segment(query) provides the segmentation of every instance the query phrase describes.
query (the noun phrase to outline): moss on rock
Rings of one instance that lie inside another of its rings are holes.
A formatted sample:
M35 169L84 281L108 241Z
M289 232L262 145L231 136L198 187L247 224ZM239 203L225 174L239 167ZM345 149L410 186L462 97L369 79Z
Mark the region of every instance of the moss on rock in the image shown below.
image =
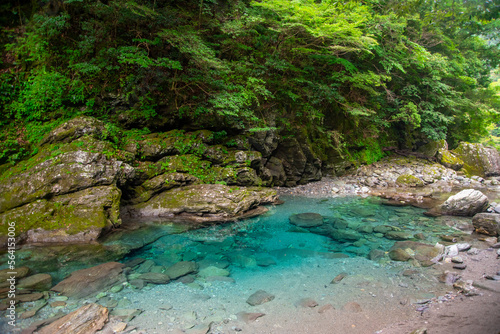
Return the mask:
M116 186L100 186L86 189L78 192L58 196L49 200L41 199L5 212L0 215L0 235L7 235L7 222L14 222L16 226L16 233L19 234L31 231L28 235L28 241L37 242L41 234L46 238L51 238L64 243L69 236L84 232L91 235L89 239L96 239L102 230L121 224L119 209L121 192ZM53 231L50 235L45 231Z
M424 181L412 175L408 174L403 174L398 177L396 181L397 184L403 186L416 187L420 187L425 185Z

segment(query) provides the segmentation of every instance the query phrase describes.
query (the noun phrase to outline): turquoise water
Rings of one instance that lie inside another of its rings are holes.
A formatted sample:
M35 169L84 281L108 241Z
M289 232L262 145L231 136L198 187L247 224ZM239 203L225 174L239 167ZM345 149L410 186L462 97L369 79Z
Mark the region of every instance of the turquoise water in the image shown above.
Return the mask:
M128 281L144 272L143 264L150 263L147 271L162 272L179 261L195 261L199 270L168 284L154 285L149 284L141 289L127 283L120 292L103 291L100 299L90 299L111 308L139 309L143 311L129 323L150 333L167 333L175 329L186 330L198 326L213 326L211 333L233 333L235 328L244 329L248 333L303 333L303 330L289 331L290 320L296 321L298 326L319 316L317 311L305 313L297 306L303 298L313 298L320 306L331 305L334 310L342 310L348 302L356 301L365 310L378 310L381 306L401 313L401 305L394 300L406 300L410 294L415 299L437 296L444 287L420 268L417 275L401 275L402 271L416 269L408 262L393 262L385 255L396 241L377 231L381 228L393 230L399 236L432 244L440 240L438 236L463 233L446 225L446 220L423 216L424 209L386 206L380 198L341 197L325 199L283 196L284 205L268 206L269 211L261 216L236 222L209 226L194 230L182 225L169 222L141 222L142 228L119 232L97 245L43 247L28 247L18 251L18 266L27 265L36 273L43 272L50 273L54 279L54 284L75 270L110 261L128 262L137 259L148 260L128 271ZM292 214L315 213L322 215L324 223L356 237L350 240L333 238L339 236L318 228L306 229L292 225L289 218ZM247 298L257 290L265 290L274 295L276 299L262 305L252 306L246 303ZM241 322L240 312L257 312L267 315L260 320L252 323ZM25 320L24 325L54 315L56 310L44 306L34 318ZM83 301L69 299L62 311L69 312L81 306ZM331 284L333 278L342 273L348 274L341 284ZM207 268L220 270L216 275L200 275ZM379 250L379 256L370 261L372 250ZM377 315L391 321L390 313ZM32 307L28 305L19 307L19 312ZM281 331L275 326L284 326L289 329Z
M327 199L321 199L298 197L283 197L284 205L269 207L269 212L261 216L237 222L218 225L185 232L181 234L167 235L160 238L155 242L127 256L124 261L136 258L153 259L157 265L168 266L179 261L200 261L208 257L221 259L240 267L250 267L271 261L269 257L276 259L289 254L293 256L341 256L340 252L349 257L368 256L371 250L376 249L387 251L394 244L395 240L388 239L379 233L370 232L370 227L374 228L381 225L390 226L396 231L405 232L414 240L413 236L422 233L426 243L432 244L439 241L439 235L458 232L443 224L440 224L435 218L425 217L422 209L410 207L395 207L382 205L383 201L377 198L368 198L350 197ZM321 235L290 225L289 215L310 212L321 214L325 221L341 220L348 231L356 231L360 240L336 240L329 236Z

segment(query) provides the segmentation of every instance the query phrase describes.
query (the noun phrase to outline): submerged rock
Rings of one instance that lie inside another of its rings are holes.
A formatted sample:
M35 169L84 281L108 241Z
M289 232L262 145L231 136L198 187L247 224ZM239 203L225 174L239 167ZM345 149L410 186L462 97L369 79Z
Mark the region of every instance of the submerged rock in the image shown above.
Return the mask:
M189 261L182 261L176 263L168 268L165 272L171 279L176 279L182 276L184 276L194 272L198 270L198 266L195 262Z
M125 281L123 270L124 265L117 262L109 262L100 265L85 269L78 270L74 272L66 279L62 281L51 289L68 297L79 298L84 298L95 294Z
M317 213L301 213L299 214L294 214L290 216L290 223L299 227L301 227L306 228L319 226L323 224L323 216Z
M441 213L448 215L463 216L473 216L477 213L482 212L486 210L489 204L488 199L484 194L477 190L471 189L467 189L461 191L455 195L449 197L441 207Z
M259 305L272 301L275 297L275 296L263 290L258 290L248 298L246 302L250 305L253 306Z

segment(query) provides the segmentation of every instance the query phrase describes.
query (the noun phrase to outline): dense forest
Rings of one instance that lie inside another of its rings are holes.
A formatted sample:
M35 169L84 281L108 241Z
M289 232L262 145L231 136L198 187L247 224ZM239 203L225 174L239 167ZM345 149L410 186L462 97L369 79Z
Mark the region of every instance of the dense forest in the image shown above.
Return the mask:
M119 147L125 137L160 131L210 129L220 142L230 146L234 136L276 129L281 136L300 136L308 141L319 156L335 152L349 159L371 162L382 157L385 146L413 149L426 142L444 139L453 147L460 141L480 141L500 119L499 85L491 83L499 78L500 0L373 0L356 1L312 0L182 0L19 0L0 3L0 130L0 164L11 164L37 153L37 145L47 132L77 115L88 115L106 121L106 138Z

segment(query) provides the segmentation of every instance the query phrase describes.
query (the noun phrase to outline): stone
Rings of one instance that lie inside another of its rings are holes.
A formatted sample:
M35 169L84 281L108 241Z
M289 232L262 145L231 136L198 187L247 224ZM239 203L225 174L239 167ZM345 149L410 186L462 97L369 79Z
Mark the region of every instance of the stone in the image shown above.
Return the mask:
M474 216L472 220L474 228L476 233L488 235L492 236L496 236L500 235L500 214L492 213L479 213Z
M295 214L290 216L290 223L296 226L304 228L316 227L317 226L323 225L323 216L319 214L315 213L302 213L298 214Z
M16 286L19 289L32 290L45 291L49 290L52 286L52 279L51 275L47 274L37 274L30 276L26 277L19 280Z
M25 205L13 209L0 214L0 221L17 221L16 228L27 231L26 243L88 243L94 241L100 236L101 232L121 223L119 211L121 192L115 185L110 186L98 186L58 196L48 199L39 199Z
M461 252L468 251L471 247L472 246L468 243L460 243L456 244L457 247L459 252Z
M406 256L401 252L403 251L409 256L414 258L422 266L427 266L432 265L436 258L442 254L444 249L435 244L435 246L422 243L414 241L397 241L390 249L389 255L390 257L390 252L397 249L401 249L397 254L393 254L393 256L400 256L403 261ZM408 254L412 252L412 255Z
M465 270L467 267L467 265L462 263L458 264L453 265L453 268L456 269L461 270Z
M464 163L463 169L467 175L475 175L483 177L494 176L500 175L500 154L494 147L486 147L478 143L468 143L462 142L456 149L452 151L455 155L461 159Z
M110 315L111 315L123 321L128 322L130 321L135 317L141 314L143 310L137 309L124 309L118 308L111 311Z
M214 266L209 266L207 267L202 269L198 272L198 276L205 278L212 276L229 276L230 274L230 272L228 270L224 269Z
M386 238L393 240L407 240L412 238L412 236L410 233L402 231L388 231L385 235Z
M339 274L329 283L332 284L337 284L341 282L344 278L348 276L348 273L344 272L343 272Z
M439 140L437 141L432 141L425 144L419 147L418 146L417 152L422 153L426 156L429 157L435 157L439 150L446 150L448 149L448 145L446 141L444 140Z
M421 187L425 185L425 182L413 175L409 174L404 174L402 175L401 175L397 178L396 183L401 186L416 187Z
M275 265L277 264L273 257L267 256L262 256L262 255L256 257L256 262L258 266L266 267L270 266Z
M253 306L259 305L272 301L275 297L275 296L263 290L258 290L249 297L246 302L250 305Z
M464 262L462 258L463 257L457 256L455 256L451 258L451 262L460 264Z
M467 189L461 191L455 195L448 198L441 207L441 213L448 215L461 216L473 216L478 213L482 212L486 210L488 206L488 198L484 194L477 190L471 189Z
M13 172L13 176L3 179L0 183L0 213L38 200L72 193L97 186L109 186L119 183L124 183L134 176L134 168L123 162L108 158L103 154L78 150L68 152L42 162L20 173ZM38 159L35 155L33 160Z
M105 124L101 121L89 116L78 116L64 123L48 133L41 141L39 145L59 143L67 143L75 140L83 136L92 136L99 139L105 130Z
M458 171L463 168L464 164L464 163L460 157L459 157L453 152L446 149L441 149L437 152L436 157L438 162L444 166L453 170Z
M188 275L188 274L196 272L198 270L198 266L196 262L188 261L182 261L176 263L168 268L165 272L165 274L169 276L172 279L176 279L182 276Z
M91 303L83 306L78 309L42 328L37 331L40 334L93 334L103 328L108 319L108 309L98 304Z
M2 283L12 276L16 276L16 279L20 279L27 276L30 271L31 270L27 267L23 266L24 267L20 267L13 269L8 269L10 268L0 270L0 283Z
M53 301L55 302L51 302L50 305L53 308L59 307L63 307L67 305L68 304L64 301Z
M237 314L237 319L246 323L250 323L265 315L264 313L252 313L244 312L240 312L238 313Z
M88 296L94 295L113 286L125 281L123 270L124 265L117 262L109 262L100 265L85 269L78 270L74 272L67 278L62 281L52 288L51 290L58 292L68 297L79 298L84 298Z
M274 203L277 199L277 195L276 190L267 188L247 187L234 187L218 184L197 184L165 191L146 202L128 206L122 208L121 212L123 216L131 218L148 217L166 217L173 218L177 217L182 220L196 222L211 222L232 220L236 218L245 217L252 213L252 210L257 210L260 205ZM268 210L255 211L258 215Z
M42 293L32 293L28 294L18 294L15 296L15 300L19 302L30 302L38 300L44 297L44 294Z
M384 257L385 256L385 252L383 250L377 249L372 249L368 255L368 258L373 261L376 261Z
M388 256L394 261L407 261L412 257L403 249L399 248L395 248L395 249L390 250Z
M151 273L145 273L139 276L138 279L143 281L147 283L158 284L166 284L170 282L170 278L168 274L149 272Z

